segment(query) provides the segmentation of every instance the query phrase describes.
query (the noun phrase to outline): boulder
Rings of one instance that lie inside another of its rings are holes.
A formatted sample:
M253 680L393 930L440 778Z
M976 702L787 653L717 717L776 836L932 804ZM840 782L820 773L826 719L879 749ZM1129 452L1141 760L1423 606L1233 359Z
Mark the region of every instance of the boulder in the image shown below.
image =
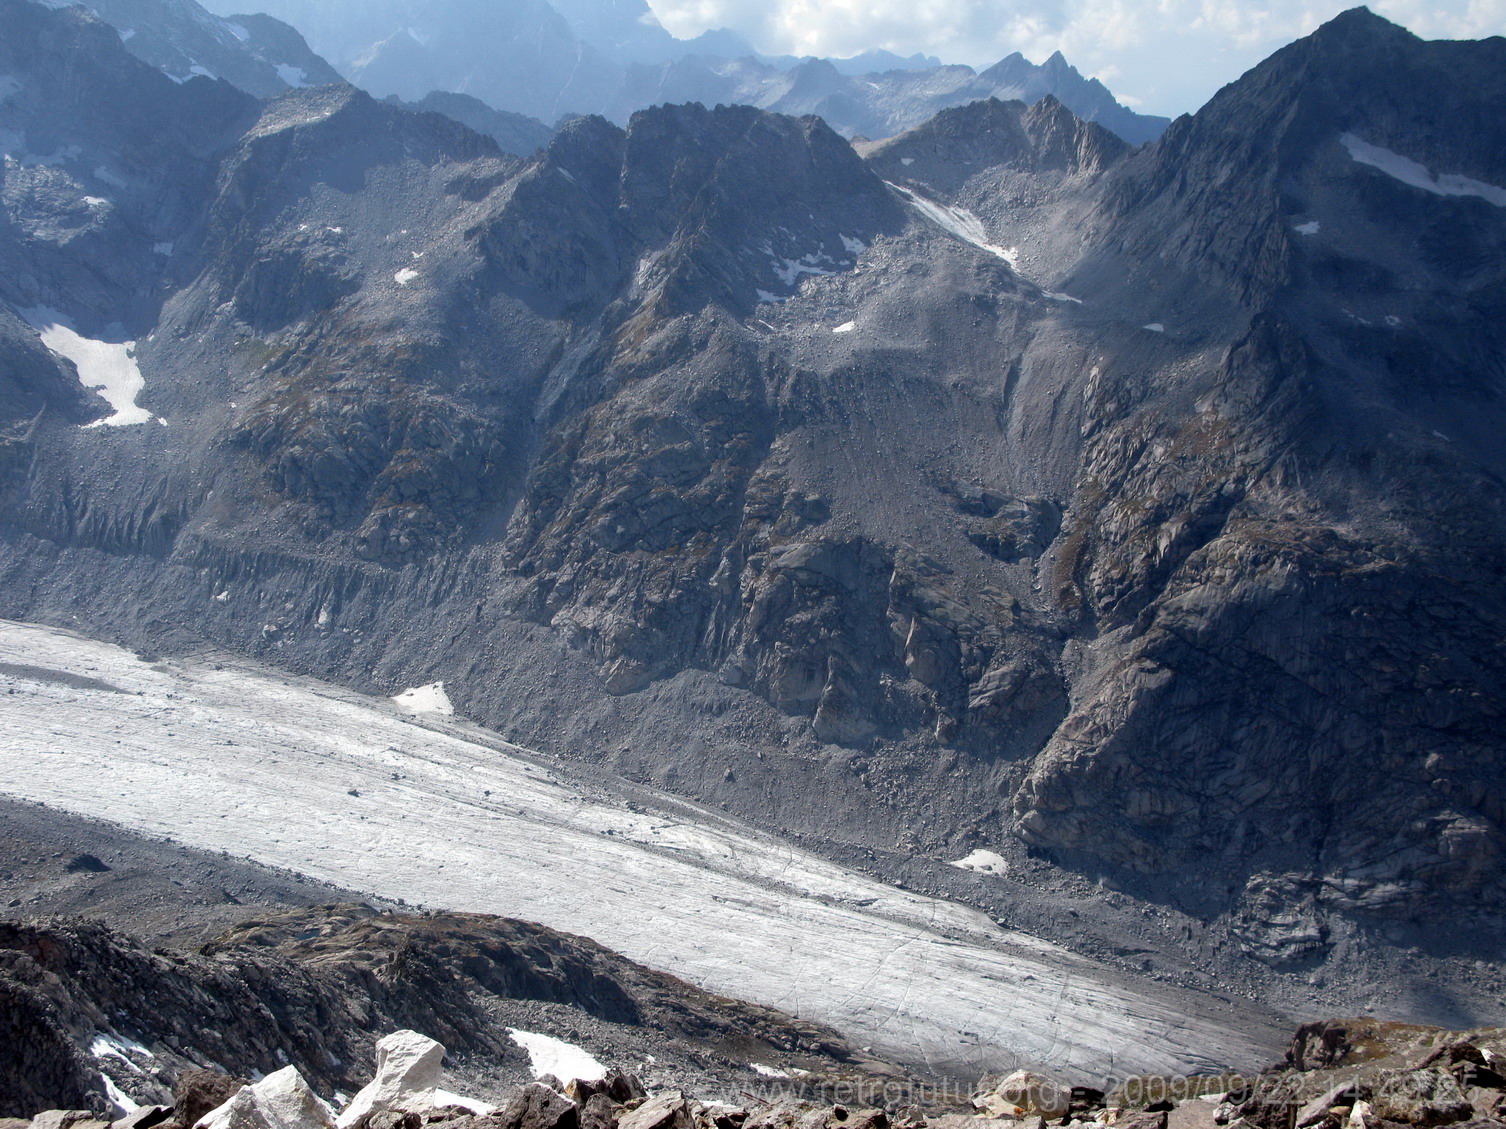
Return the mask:
M316 1096L295 1067L288 1066L267 1076L259 1082L242 1088L228 1101L203 1117L196 1125L196 1129L333 1129L335 1113Z
M401 1030L388 1035L377 1042L377 1069L374 1079L358 1093L341 1113L336 1123L339 1129L352 1129L361 1119L379 1111L395 1109L421 1109L432 1105L432 1092L439 1087L444 1047L434 1040L410 1030Z
M227 1102L249 1082L218 1071L197 1069L181 1072L173 1086L174 1110L173 1117L177 1124L186 1128L195 1126L206 1114Z
M375 1111L366 1116L360 1124L359 1129L422 1129L424 1122L423 1116L415 1112L389 1109Z
M618 1129L618 1117L613 1101L605 1093L597 1093L590 1096L580 1107L578 1117L579 1129Z
M749 1117L748 1112L744 1109L720 1103L713 1103L702 1108L697 1123L711 1126L715 1129L744 1129Z
M572 1101L554 1089L539 1082L528 1084L518 1092L502 1111L491 1119L498 1129L580 1129L579 1107Z
M1320 1096L1306 1103L1297 1113L1295 1125L1297 1129L1306 1129L1320 1124L1329 1118L1330 1109L1340 1104L1352 1107L1352 1101L1357 1095L1353 1084L1346 1082L1335 1086Z
M1453 1076L1443 1069L1429 1068L1388 1074L1375 1085L1370 1101L1375 1116L1381 1120L1401 1122L1423 1127L1449 1124L1473 1117L1473 1108Z
M647 1088L636 1075L623 1072L613 1067L600 1082L606 1087L604 1092L614 1103L623 1104L637 1100L646 1100L648 1096Z
M54 1109L37 1114L29 1123L30 1129L71 1129L78 1124L95 1121L95 1115L89 1110L60 1110Z
M619 1119L619 1129L692 1129L693 1119L690 1104L681 1092L673 1091L654 1097Z
M169 1119L174 1113L174 1107L155 1105L142 1107L111 1123L110 1129L153 1129Z
M1071 1090L1046 1076L1031 1071L1019 1070L1009 1075L993 1089L975 1096L973 1102L978 1109L993 1118L1016 1118L1038 1115L1049 1120L1058 1118L1068 1113L1071 1103Z
M1165 1110L1146 1110L1144 1111L1126 1111L1116 1121L1116 1129L1167 1129L1169 1113Z
M604 1095L617 1104L625 1104L636 1099L646 1099L647 1092L641 1081L635 1075L627 1074L617 1068L610 1068L602 1078L594 1080L582 1079L572 1079L564 1085L562 1092L583 1107L592 1096L599 1094Z

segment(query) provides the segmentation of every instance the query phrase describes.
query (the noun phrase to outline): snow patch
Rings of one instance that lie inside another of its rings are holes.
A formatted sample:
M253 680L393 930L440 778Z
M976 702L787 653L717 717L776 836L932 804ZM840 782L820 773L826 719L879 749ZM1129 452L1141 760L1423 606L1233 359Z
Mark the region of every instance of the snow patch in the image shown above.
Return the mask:
M780 1069L761 1063L749 1063L750 1067L757 1073L762 1076L771 1078L786 1079L791 1078L791 1074L787 1071Z
M850 255L857 256L862 254L866 249L867 245L860 239L843 234L839 234L839 238L845 249Z
M119 35L122 42L128 42L136 33L134 29L124 29L119 31Z
M161 242L154 244L152 249L155 254L166 256L172 256L175 244L170 241L166 242Z
M1293 228L1297 233L1306 236L1316 235L1320 231L1321 225L1320 221L1315 220L1297 225Z
M1057 292L1043 291L1044 296L1054 301L1069 303L1074 303L1080 305L1084 304L1082 300L1068 294L1061 292Z
M115 1106L122 1118L143 1108L122 1091L110 1076L101 1072L100 1077L108 1099Z
M489 1116L497 1112L500 1107L492 1105L478 1099L468 1097L440 1088L436 1088L429 1092L433 1109L441 1109L452 1107L459 1107L479 1116Z
M830 257L819 253L808 253L800 259L775 259L772 264L775 273L786 287L794 287L799 276L806 274L818 276L830 276L836 272L817 265L823 260L831 262Z
M780 303L786 300L786 297L777 295L763 289L756 289L756 296L759 303Z
M832 329L833 334L843 334L851 332L857 327L855 321L848 321Z
M911 157L903 157L899 159L903 166L908 167L912 165L915 159Z
M136 404L136 399L144 389L144 379L135 360L135 341L106 342L85 338L76 332L69 319L45 306L18 311L22 318L38 332L43 342L52 352L69 360L75 365L81 384L98 391L114 410L114 414L86 426L124 426L148 422L154 417Z
M1145 330L1157 333L1165 333L1165 328L1162 323L1150 323L1141 327Z
M949 863L949 865L961 869L990 874L1004 874L1007 869L1007 862L1000 854L984 849L976 849L965 857Z
M286 63L275 65L275 70L284 83L293 88L302 88L310 85L306 70Z
M392 699L403 712L416 715L425 714L453 715L454 711L452 704L445 690L443 681L437 681L427 685L408 689L396 695Z
M900 193L919 211L934 223L963 241L990 253L1007 262L1013 269L1018 265L1018 251L1015 247L1008 249L989 243L986 230L981 220L972 212L930 200L911 190L894 184L889 185Z
M243 26L232 22L228 22L223 26L233 35L239 40L243 42L248 41L250 37L250 31Z
M201 65L196 64L190 67L189 72L189 76L199 76L214 80L217 76L212 72Z
M0 103L6 100L21 90L21 83L15 77L8 75L0 75Z
M102 1033L96 1033L90 1045L89 1052L95 1058L112 1057L118 1059L134 1071L140 1071L128 1054L133 1053L150 1059L156 1056L142 1044L123 1036Z
M535 1079L549 1074L564 1082L574 1079L597 1081L605 1076L606 1068L590 1054L581 1048L550 1036L508 1027L509 1035L513 1042L528 1052Z
M407 286L416 279L420 277L420 272L411 268L403 268L394 274L393 278L396 283L401 286Z
M87 195L82 198L83 203L91 208L98 207L108 207L110 202L105 198L89 195Z
M1401 182L1439 196L1469 196L1481 198L1498 207L1506 207L1506 189L1459 174L1443 174L1435 177L1426 166L1385 148L1367 143L1352 133L1345 133L1339 138L1355 162L1375 168Z

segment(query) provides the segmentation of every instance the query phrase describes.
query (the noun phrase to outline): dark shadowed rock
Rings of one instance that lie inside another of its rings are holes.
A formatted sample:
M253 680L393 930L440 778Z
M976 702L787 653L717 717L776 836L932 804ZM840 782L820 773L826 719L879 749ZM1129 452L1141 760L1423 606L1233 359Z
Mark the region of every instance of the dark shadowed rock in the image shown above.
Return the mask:
M579 1129L580 1107L551 1087L540 1083L533 1083L523 1088L492 1120L499 1129Z
M250 1081L212 1070L190 1069L179 1074L173 1088L173 1119L184 1129L192 1129L206 1114L222 1105L247 1085Z

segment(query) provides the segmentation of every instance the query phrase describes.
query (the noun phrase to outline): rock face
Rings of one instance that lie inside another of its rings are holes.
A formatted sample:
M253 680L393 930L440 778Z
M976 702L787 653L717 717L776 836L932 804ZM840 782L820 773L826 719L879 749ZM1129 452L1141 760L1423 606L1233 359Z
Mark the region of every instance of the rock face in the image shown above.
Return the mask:
M1501 42L1425 43L1360 10L1279 53L1155 143L1134 151L1053 101L973 105L858 154L821 120L692 105L572 122L527 162L457 124L328 87L259 104L223 85L177 86L126 54L114 34L81 14L0 0L1 130L23 136L30 158L5 164L0 298L17 310L57 310L86 338L116 325L136 344L141 406L168 426L79 427L104 412L13 318L0 313L11 401L0 489L0 614L79 625L155 648L211 643L385 694L442 680L458 711L544 749L586 758L841 849L959 857L978 847L1038 855L1213 921L1249 956L1279 969L1320 962L1340 931L1503 909L1500 721L1506 702L1501 371L1506 223Z
M271 97L297 87L326 85L343 81L332 67L312 51L294 28L267 15L239 15L230 20L215 17L193 0L93 0L88 9L118 31L127 51L182 83L195 76L223 80L257 97Z

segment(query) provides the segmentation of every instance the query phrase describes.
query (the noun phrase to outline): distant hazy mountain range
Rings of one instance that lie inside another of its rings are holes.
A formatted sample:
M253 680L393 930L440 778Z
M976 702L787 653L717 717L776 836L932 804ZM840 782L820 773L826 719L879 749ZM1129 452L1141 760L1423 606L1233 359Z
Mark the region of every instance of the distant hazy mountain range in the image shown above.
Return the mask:
M869 52L849 60L761 58L741 36L726 30L708 32L692 40L677 40L662 27L642 0L519 0L503 5L484 0L331 0L315 5L302 0L265 0L256 7L296 27L341 74L373 94L417 102L433 90L471 95L498 110L522 114L552 123L567 115L597 113L621 124L636 110L663 103L745 104L792 114L816 113L842 134L886 138L921 123L939 110L990 97L1034 102L1051 93L1082 119L1100 123L1134 144L1153 139L1167 126L1167 119L1139 115L1120 105L1101 83L1083 77L1058 54L1037 67L1017 53L982 72L920 56L903 59L887 52ZM210 8L229 17L249 0L211 0Z

